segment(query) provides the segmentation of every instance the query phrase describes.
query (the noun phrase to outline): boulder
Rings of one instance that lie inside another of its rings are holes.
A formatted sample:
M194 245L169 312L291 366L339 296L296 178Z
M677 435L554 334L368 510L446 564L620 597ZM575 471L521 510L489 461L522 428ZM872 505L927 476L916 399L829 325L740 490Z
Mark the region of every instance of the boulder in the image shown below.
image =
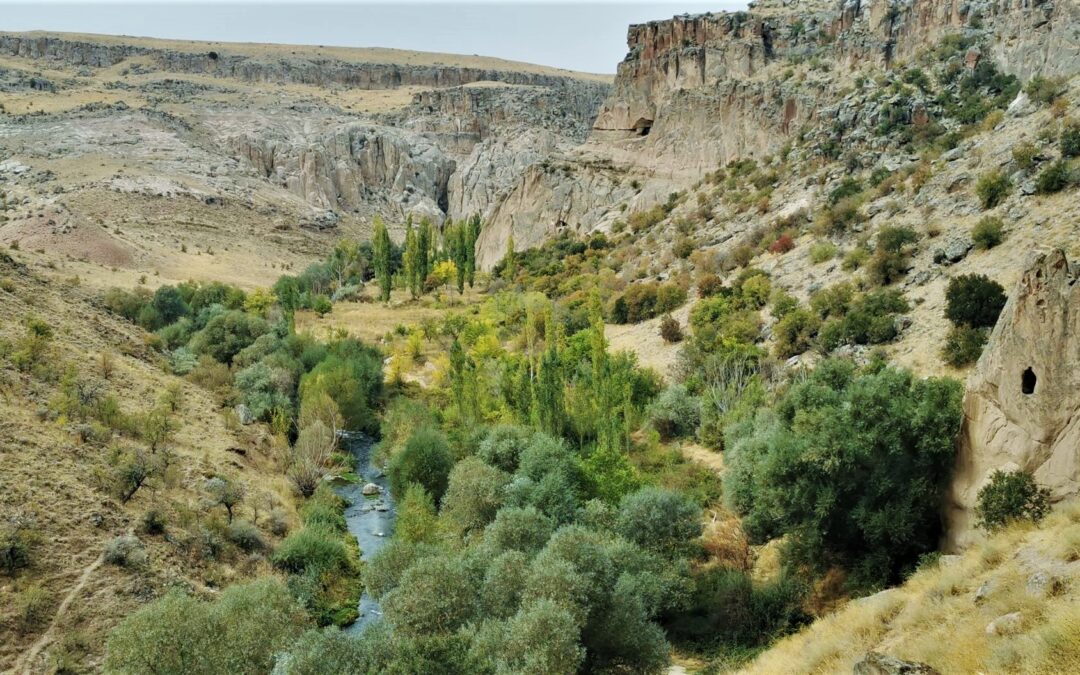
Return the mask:
M983 582L976 591L973 598L974 604L979 605L986 600L992 590L993 586L991 579Z
M995 470L1014 467L1032 472L1037 482L1049 489L1054 502L1080 493L1080 458L1075 449L1080 446L1080 282L1080 276L1060 249L1032 254L1019 281L1009 292L1009 297L977 365L968 380L963 406L964 411L953 481L948 496L945 547L961 547L972 541L973 511L978 493Z
M1041 599L1047 598L1057 594L1061 589L1063 582L1060 578L1045 571L1036 571L1028 577L1026 584L1026 591L1029 596Z
M986 628L986 635L998 636L1009 635L1020 632L1022 626L1023 618L1021 612L1013 612L999 617L989 623Z
M864 658L855 664L853 671L854 675L937 675L939 671L924 663L903 660L892 656L874 652L868 652Z
M382 488L376 484L372 483L368 483L363 486L361 491L363 495L368 496L373 496L378 495L382 493Z
M238 404L234 410L240 423L243 425L249 425L254 423L255 419L253 414L249 407L244 404Z

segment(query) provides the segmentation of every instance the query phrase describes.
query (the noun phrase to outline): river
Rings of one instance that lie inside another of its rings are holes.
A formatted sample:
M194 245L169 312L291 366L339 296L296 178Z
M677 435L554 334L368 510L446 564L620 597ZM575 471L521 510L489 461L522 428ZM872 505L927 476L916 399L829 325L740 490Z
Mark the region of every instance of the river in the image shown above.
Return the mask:
M356 459L356 473L359 477L359 481L340 484L334 489L349 502L344 514L349 532L358 539L362 560L367 561L388 542L393 533L396 511L390 490L388 477L372 463L373 441L366 435L344 432L343 443ZM365 592L360 599L359 616L356 622L343 631L347 633L358 633L366 626L381 617L380 605ZM367 483L373 483L381 487L381 494L374 496L366 496L361 492Z

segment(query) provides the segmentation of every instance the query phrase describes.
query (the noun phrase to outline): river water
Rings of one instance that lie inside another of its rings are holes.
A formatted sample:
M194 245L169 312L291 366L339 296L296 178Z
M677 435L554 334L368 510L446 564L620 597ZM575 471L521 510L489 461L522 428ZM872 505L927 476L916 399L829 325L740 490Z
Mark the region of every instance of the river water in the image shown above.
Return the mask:
M344 513L348 529L358 540L362 560L367 561L388 542L393 533L396 511L390 490L388 477L372 463L373 441L365 435L345 432L342 439L344 446L356 457L356 473L359 477L358 481L338 485L335 489L338 494L346 499L349 504ZM359 619L343 631L347 633L356 633L382 616L378 603L365 592L361 598L359 606ZM374 496L365 496L361 491L366 483L374 483L382 489L381 494Z

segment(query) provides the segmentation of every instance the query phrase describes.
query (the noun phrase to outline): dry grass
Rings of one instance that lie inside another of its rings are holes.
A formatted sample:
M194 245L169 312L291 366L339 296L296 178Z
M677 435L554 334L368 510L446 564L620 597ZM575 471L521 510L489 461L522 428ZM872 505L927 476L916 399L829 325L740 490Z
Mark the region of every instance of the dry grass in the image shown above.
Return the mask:
M47 361L54 372L76 371L80 378L102 381L105 393L115 396L124 414L145 413L167 388L180 386L183 401L173 418L177 430L167 447L171 457L168 468L124 505L97 480L109 463L113 447L134 448L141 442L124 432L106 441L81 439L76 421L43 414L54 409L60 382L16 370L5 356L0 363L0 524L14 517L26 518L38 535L30 567L0 584L0 670L11 668L30 645L46 636L44 648L26 672L44 672L56 651L75 642L86 646L72 657L89 671L99 667L107 634L120 618L176 583L201 591L269 571L266 561L240 556L208 557L178 543L223 517L205 503L204 480L213 475L226 475L243 483L248 490L239 516L266 528L271 504L295 522L293 496L282 472L280 443L257 426L240 428L231 425L217 402L205 389L165 373L155 355L144 347L141 330L100 310L93 301L98 291L63 282L60 271L36 271L34 266L15 271L0 264L5 289L0 292L0 342L14 342L24 334L23 321L29 314L44 319L55 331ZM39 583L57 599L66 597L88 570L86 581L48 634L56 607L30 627L16 613L15 592ZM106 564L90 569L108 540L133 530L147 548L147 566L129 570ZM144 514L152 508L163 513L171 539L139 532ZM30 252L14 252L15 259L26 263L40 257Z
M1040 527L1018 525L991 538L950 564L942 563L919 572L900 587L850 603L799 633L782 640L742 671L749 673L821 673L850 672L854 664L871 650L926 663L943 673L1012 672L1039 674L1080 672L1080 604L1075 581L1080 572L1080 565L1069 560L1080 540L1080 510L1074 505L1050 516ZM1039 569L1064 581L1058 591L1045 598L1031 595L1026 589L1028 577ZM1022 612L1022 629L1015 635L988 635L985 628L993 619L1012 612ZM987 581L989 590L982 601L975 602L975 592Z

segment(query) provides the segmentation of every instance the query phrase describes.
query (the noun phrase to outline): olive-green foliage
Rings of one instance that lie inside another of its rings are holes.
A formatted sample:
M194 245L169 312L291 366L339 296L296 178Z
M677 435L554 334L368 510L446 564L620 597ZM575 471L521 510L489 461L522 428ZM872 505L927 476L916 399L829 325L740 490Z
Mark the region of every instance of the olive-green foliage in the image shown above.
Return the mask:
M320 571L335 571L349 568L351 564L348 549L339 532L330 527L321 524L302 528L287 537L277 548L271 558L275 566L289 573L300 574L313 570Z
M483 461L506 472L515 472L518 466L520 456L532 438L534 432L525 427L513 425L499 425L492 428L478 446L477 455Z
M430 543L436 539L438 524L434 501L424 488L417 484L412 484L407 487L404 497L399 500L395 525L395 536L402 541L409 543Z
M998 169L981 175L976 184L976 193L984 209L990 209L1001 203L1008 195L1011 185L1009 178L1002 170Z
M1030 472L1020 471L1007 472L1000 470L995 470L987 484L981 488L977 496L975 511L978 526L989 531L997 530L1015 520L1030 520L1037 523L1050 511L1050 489L1038 485Z
M942 351L942 358L946 364L958 368L973 364L978 360L987 341L989 329L972 327L965 324L951 326L947 335Z
M631 284L624 293L614 300L610 312L611 322L622 324L627 323L636 323L672 311L686 302L687 296L685 289L674 283L643 282Z
M810 259L813 264L821 264L836 257L837 247L829 241L819 241L812 245L809 253Z
M321 483L310 498L306 500L300 510L300 515L304 525L311 527L323 527L343 535L347 529L344 511L347 504L344 498L335 493L333 489L326 483Z
M789 312L775 324L773 331L776 341L776 351L779 358L786 359L804 352L811 348L813 341L821 325L820 319L810 310L803 308L798 308Z
M646 487L623 498L620 504L615 529L621 536L643 548L669 558L676 558L689 553L691 544L701 533L701 510L693 501L681 493L657 487Z
M480 662L491 664L498 673L520 673L524 675L572 675L578 672L586 653L579 643L580 627L571 612L553 601L540 599L523 606L505 622L489 621L480 628L472 650Z
M1074 174L1068 162L1059 160L1046 167L1039 175L1036 180L1036 191L1040 194L1051 194L1059 192L1065 189L1075 182Z
M1007 300L1003 286L983 275L969 274L956 277L951 279L946 290L946 303L945 316L955 325L966 325L977 328L992 328Z
M896 315L908 312L909 307L900 291L893 289L878 289L859 296L853 296L844 310L841 299L846 291L842 289L828 301L815 302L816 296L811 301L812 306L817 305L820 312L828 317L820 327L818 340L821 347L826 353L844 344L882 344L890 341L897 336Z
M1061 133L1060 140L1061 153L1064 158L1070 158L1080 156L1080 124L1074 121L1070 121L1064 125Z
M400 452L392 457L389 469L391 489L396 494L404 494L408 485L415 483L423 487L437 503L441 502L447 488L449 476L453 463L446 438L439 432L430 428L422 428L413 434Z
M222 363L230 363L234 356L261 336L269 331L269 326L265 320L238 310L230 310L215 316L199 331L193 335L188 346L195 354L205 354Z
M555 525L553 520L532 506L522 507L507 507L499 510L493 522L484 530L485 543L498 552L516 551L532 556L542 548L554 531Z
M109 637L105 669L112 673L241 673L262 674L270 671L276 655L290 645L309 624L302 610L281 582L271 576L247 584L228 587L214 602L205 602L175 590L125 618Z
M907 371L888 368L859 374L849 362L834 360L823 362L807 380L792 387L772 409L763 410L753 419L728 428L724 493L731 506L744 516L744 528L757 541L788 534L787 559L821 569L836 563L849 568L855 585L876 585L894 581L923 554L935 549L940 529L938 505L949 480L961 418L961 387L954 380L940 379L917 380Z
M1064 84L1063 80L1059 78L1049 78L1041 76L1034 76L1024 87L1025 94L1026 92L1031 100L1044 105L1048 105L1063 92Z
M971 233L973 242L978 249L985 250L992 248L1001 243L1004 237L1004 226L1001 218L991 217L983 217L973 228Z
M377 350L353 339L346 339L332 344L326 357L301 379L299 390L301 398L326 393L337 404L347 429L372 434L378 431L379 423L374 411L381 399L383 388L382 360Z
M812 619L802 608L808 588L793 575L784 574L772 581L756 584L746 571L722 567L707 568L696 574L692 599L688 608L674 616L667 626L673 641L698 649L719 649L737 654L742 650L764 647L773 640L792 632Z
M505 489L511 479L510 475L500 469L486 463L477 457L468 457L455 464L450 472L446 492L442 500L441 514L463 535L481 530L493 520L505 501Z
M30 566L34 559L34 551L38 542L38 537L35 531L25 523L11 523L0 526L0 569L9 576L13 576L19 571Z
M917 235L910 227L882 227L878 234L875 252L867 268L867 275L872 282L878 285L889 285L903 276L908 267L908 260L910 256L909 245L917 241Z
M650 422L664 440L687 436L693 436L696 432L700 419L700 404L697 398L688 393L685 386L676 384L663 391L653 402L650 406L648 412Z

